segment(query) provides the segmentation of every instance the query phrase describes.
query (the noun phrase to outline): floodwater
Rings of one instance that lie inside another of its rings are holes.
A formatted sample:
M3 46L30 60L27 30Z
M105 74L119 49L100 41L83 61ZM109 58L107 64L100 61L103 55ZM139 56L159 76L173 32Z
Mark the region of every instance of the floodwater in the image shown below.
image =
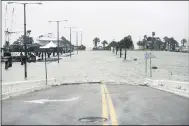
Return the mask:
M47 62L47 68L48 78L56 78L60 83L65 81L69 81L73 82L78 81L101 81L101 80L109 82L123 82L131 84L138 84L143 83L145 77L150 78L150 74L149 59L148 62L148 70L146 75L145 70L145 64L144 55L145 51L127 51L127 60L124 60L124 54L121 59L119 56L119 51L117 55L111 51L97 51L87 50L85 51L79 51L79 53L74 55L70 58L71 57L62 57L59 63L57 62ZM158 69L152 71L152 78L154 79L175 80L179 81L188 82L189 80L189 53L182 53L159 51L151 51L157 57L152 59L152 66L157 66ZM17 81L21 81L25 80L24 77L24 65L20 65L20 63L13 63L13 66L7 70L4 69L4 63L2 63L2 82L4 83ZM38 80L45 79L45 62L37 62L35 63L28 63L28 80ZM136 61L133 60L133 57L139 59Z

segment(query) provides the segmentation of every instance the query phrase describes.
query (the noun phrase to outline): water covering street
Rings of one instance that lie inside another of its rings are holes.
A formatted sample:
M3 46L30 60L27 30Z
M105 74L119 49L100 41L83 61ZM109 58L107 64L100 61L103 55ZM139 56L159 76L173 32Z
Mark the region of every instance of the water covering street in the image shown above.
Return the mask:
M149 77L150 70L149 67L149 60L148 63L148 72L146 76L145 72L145 68L144 51L127 51L127 59L125 62L123 54L121 59L119 56L119 51L117 55L111 51L93 51L89 50L87 51L79 51L79 54L76 54L71 57L62 57L59 64L56 62L48 62L47 65L48 78L56 78L60 82L69 81L73 82L86 80L91 81L99 81L103 80L106 82L122 82L136 84L143 83L144 77ZM189 72L188 68L189 60L189 53L182 53L159 51L151 51L157 57L152 59L152 66L156 66L159 68L152 71L152 78L157 79L174 80L188 82L189 80ZM13 63L13 67L7 70L3 69L5 64L2 64L2 83L8 82L19 81L24 80L24 65L21 66L20 63ZM28 80L36 80L45 79L45 62L37 62L35 63L28 63ZM137 61L133 61L133 58L137 58ZM124 54L124 50L122 53Z

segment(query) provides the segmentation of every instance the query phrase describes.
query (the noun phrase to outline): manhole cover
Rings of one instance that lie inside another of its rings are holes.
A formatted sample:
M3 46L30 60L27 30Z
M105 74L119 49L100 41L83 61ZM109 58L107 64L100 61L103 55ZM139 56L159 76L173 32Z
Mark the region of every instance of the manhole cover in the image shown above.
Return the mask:
M106 118L100 117L87 117L85 118L80 118L79 121L82 122L87 122L85 123L90 122L102 122L108 120Z

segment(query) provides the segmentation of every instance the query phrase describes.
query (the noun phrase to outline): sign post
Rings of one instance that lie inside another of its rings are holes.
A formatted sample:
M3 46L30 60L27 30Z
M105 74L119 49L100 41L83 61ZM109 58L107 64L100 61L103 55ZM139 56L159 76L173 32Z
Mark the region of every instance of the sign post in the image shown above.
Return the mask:
M152 71L151 62L151 57L152 59L151 55L151 51L150 54L150 77L152 77Z
M46 80L46 86L47 84L47 70L46 57L46 48L45 50L45 68Z
M147 60L150 59L150 77L152 77L152 69L151 62L151 58L157 58L155 56L151 54L151 51L148 55L147 51L145 54L145 71L147 74Z
M147 75L147 55L148 55L146 51L145 56L145 72Z

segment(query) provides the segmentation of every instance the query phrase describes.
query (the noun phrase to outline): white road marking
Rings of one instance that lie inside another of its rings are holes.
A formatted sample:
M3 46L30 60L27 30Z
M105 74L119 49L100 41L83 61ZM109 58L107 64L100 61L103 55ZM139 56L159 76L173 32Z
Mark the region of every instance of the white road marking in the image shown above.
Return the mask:
M23 101L29 103L33 103L44 104L46 102L65 102L77 100L80 98L78 97L73 97L69 99L56 99L52 100L46 99L41 99L37 100L25 101Z

